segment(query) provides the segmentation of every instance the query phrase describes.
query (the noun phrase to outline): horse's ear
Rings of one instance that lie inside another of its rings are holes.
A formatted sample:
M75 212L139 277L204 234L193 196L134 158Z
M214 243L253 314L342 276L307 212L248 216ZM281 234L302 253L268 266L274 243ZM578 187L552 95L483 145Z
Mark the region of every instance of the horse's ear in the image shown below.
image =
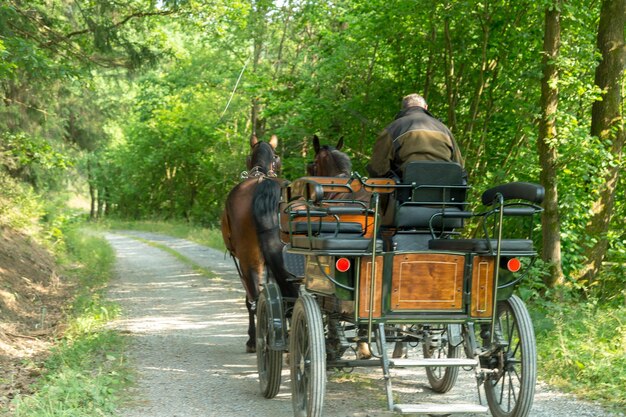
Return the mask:
M341 150L344 144L344 137L342 136L339 140L336 146L336 150Z
M320 150L320 141L317 135L314 135L313 138L313 142L315 153L316 154L318 154Z
M278 139L276 135L272 135L270 140L269 143L272 147L272 148L276 149L278 145Z
M257 139L256 135L252 135L250 138L250 145L251 147L255 146L258 142L258 137Z

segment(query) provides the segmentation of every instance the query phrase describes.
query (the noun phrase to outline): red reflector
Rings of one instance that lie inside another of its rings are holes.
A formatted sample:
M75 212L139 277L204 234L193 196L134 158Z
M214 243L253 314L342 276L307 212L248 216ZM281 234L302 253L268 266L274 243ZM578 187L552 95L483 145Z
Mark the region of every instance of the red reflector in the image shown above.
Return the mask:
M351 265L349 259L345 258L340 258L336 260L336 269L340 272L345 272L349 269Z
M521 266L521 264L520 260L516 258L511 258L513 259L508 260L507 265L507 269L512 272L516 272L520 270Z

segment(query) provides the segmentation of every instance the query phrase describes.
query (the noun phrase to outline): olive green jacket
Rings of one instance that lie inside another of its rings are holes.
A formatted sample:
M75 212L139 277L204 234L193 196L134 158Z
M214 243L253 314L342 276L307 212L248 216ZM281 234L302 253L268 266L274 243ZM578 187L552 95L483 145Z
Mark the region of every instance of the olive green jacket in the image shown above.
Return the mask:
M399 113L395 120L380 134L374 146L372 158L366 168L371 177L382 177L395 175L401 177L408 162L420 160L445 161L451 161L456 162L463 166L463 159L452 134L448 128L426 110L420 107L411 107Z

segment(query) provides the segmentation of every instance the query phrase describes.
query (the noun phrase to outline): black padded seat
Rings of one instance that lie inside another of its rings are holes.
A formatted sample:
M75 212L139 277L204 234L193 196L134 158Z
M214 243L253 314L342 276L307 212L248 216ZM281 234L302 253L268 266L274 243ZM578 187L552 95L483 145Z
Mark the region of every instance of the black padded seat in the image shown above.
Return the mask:
M340 222L318 221L311 219L311 232L315 235L323 233L338 233L361 234L364 232L361 224L352 222ZM309 231L308 226L308 222L304 221L296 221L290 223L291 233L298 234L307 234Z
M332 235L328 236L309 237L307 236L300 235L296 236L292 236L291 242L292 248L308 249L328 251L370 251L372 239L360 237L352 237L343 235L337 236ZM376 244L376 251L382 251L383 244L381 239L377 239Z
M434 239L429 241L429 250L439 250L463 252L482 253L491 253L487 239ZM534 248L532 240L524 239L502 239L500 251L506 253L534 253ZM497 240L491 239L491 247L495 252Z

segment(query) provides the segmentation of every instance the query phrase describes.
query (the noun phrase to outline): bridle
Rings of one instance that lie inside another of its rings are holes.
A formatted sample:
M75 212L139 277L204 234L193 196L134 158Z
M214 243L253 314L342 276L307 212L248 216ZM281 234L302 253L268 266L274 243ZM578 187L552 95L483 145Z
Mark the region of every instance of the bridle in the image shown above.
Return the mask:
M277 177L280 170L280 158L275 152L273 147L267 143L264 142L258 142L252 146L252 154L247 157L247 166L249 167L249 171L243 171L240 176L245 179L245 178L262 177ZM264 143L266 146L270 146L272 158L268 168L264 163L253 165L255 166L250 167L252 163L252 156L255 152L258 146L260 146Z
M335 150L327 147L322 148L315 157L315 160L307 164L307 173L312 176L319 176L319 166L318 161L319 162L321 158L322 152L324 152L329 155L333 162L334 166L339 166L336 158L333 152ZM346 173L340 173L335 177L345 177L350 175ZM332 176L327 173L326 177L327 176Z

